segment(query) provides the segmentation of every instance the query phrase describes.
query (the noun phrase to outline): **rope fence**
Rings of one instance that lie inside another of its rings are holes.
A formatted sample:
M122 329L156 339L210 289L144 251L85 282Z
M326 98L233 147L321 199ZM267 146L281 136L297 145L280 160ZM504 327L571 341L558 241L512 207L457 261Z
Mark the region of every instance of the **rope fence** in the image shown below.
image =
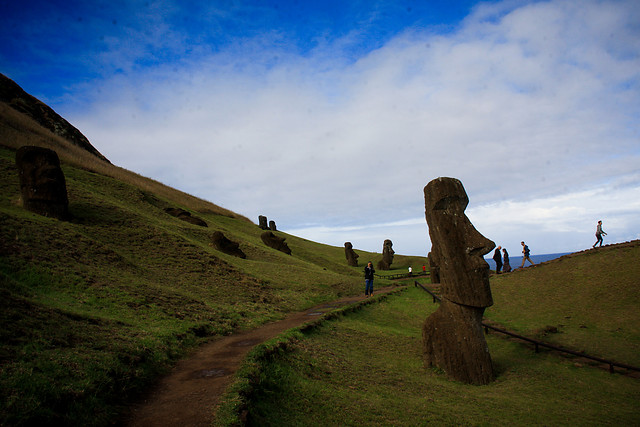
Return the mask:
M484 322L482 322L486 335L491 330L534 344L535 352L538 353L541 346L552 350L577 356L595 361L609 366L609 373L615 373L615 367L640 372L640 367L637 367L593 356L580 352L564 348L530 338L508 331L492 326ZM418 287L418 286L431 295L434 303L442 301L440 297L417 281L415 281L414 286Z

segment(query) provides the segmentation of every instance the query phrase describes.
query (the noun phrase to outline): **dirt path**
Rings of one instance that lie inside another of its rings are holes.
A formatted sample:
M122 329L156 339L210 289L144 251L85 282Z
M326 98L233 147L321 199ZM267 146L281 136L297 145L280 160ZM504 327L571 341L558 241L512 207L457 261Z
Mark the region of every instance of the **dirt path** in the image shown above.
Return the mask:
M129 416L123 425L139 427L161 426L166 427L174 426L185 427L210 426L213 416L213 409L218 402L220 397L232 380L235 373L248 352L255 346L276 336L286 330L300 325L316 317L341 306L351 304L366 298L362 295L345 298L298 313L293 313L283 320L264 325L254 330L218 339L204 345L188 358L178 362L171 372L158 383L145 399L131 407ZM377 290L376 294L385 293L398 288L390 287Z

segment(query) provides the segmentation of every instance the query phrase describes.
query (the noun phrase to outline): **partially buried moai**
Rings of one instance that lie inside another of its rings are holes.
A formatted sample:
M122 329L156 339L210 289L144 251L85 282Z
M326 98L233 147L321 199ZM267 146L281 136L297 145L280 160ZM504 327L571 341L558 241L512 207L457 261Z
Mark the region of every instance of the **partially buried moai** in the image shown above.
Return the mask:
M383 242L383 246L382 259L378 263L378 270L389 270L392 263L395 252L392 248L393 244L391 240L387 239Z
M494 248L495 244L477 231L464 213L469 201L462 183L454 178L441 177L429 182L424 189L426 219L432 244L432 253L438 261L442 300L438 309L427 318L423 326L423 354L426 367L435 366L443 370L450 378L469 384L488 384L494 377L492 362L482 327L482 319L485 308L493 304L488 275L489 267L483 257Z
M63 220L69 219L68 200L65 178L60 165L60 161L56 152L50 149L36 146L21 146L16 153L16 163L19 175L22 201L24 208L38 214Z
M346 242L344 243L345 249L345 254L348 266L358 266L358 261L359 255L353 250L353 246L351 242Z

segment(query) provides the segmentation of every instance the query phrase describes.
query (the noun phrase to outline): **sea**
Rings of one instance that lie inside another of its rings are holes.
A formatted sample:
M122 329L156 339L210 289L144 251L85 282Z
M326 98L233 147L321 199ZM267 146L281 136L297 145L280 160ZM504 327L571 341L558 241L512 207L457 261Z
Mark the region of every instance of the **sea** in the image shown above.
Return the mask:
M566 253L540 254L538 255L530 255L530 259L537 264L543 262L552 260L571 253L573 252L568 252ZM509 257L511 268L513 269L520 268L522 261L522 256L512 256L511 253ZM495 261L491 258L485 258L485 261L490 265L490 269L495 271L496 266ZM525 264L525 268L526 267L531 265L527 260ZM493 255L494 250L489 253Z

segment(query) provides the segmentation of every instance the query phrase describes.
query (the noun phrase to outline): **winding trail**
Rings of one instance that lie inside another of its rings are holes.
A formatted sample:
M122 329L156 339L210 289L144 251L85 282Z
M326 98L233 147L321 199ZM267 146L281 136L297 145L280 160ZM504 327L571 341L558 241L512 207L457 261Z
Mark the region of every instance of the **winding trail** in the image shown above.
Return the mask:
M171 372L159 381L144 399L132 406L123 425L131 427L169 427L174 426L187 427L210 426L213 419L214 409L225 390L232 382L233 376L249 351L255 346L276 336L286 330L301 325L314 318L341 306L352 304L364 300L365 296L359 295L343 298L336 301L311 308L303 312L289 314L285 319L267 324L253 330L224 337L203 345L190 356L178 362ZM394 287L376 289L376 294L382 294L398 288Z

